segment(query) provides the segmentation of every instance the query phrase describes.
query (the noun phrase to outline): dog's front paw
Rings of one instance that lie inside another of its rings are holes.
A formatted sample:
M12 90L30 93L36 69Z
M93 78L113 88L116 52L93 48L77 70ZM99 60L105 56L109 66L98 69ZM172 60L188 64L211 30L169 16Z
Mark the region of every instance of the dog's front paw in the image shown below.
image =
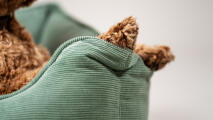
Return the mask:
M150 68L151 70L156 71L161 69L167 65L167 64L175 59L175 57L168 46L153 46L153 47L142 45L137 45L135 51L134 49L135 53L137 53L142 58L146 66Z

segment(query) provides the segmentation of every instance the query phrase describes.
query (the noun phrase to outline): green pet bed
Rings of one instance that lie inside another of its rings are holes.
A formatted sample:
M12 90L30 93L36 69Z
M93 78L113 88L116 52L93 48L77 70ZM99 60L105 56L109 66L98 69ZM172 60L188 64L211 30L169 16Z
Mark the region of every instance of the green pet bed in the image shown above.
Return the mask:
M20 10L17 14L18 19L22 22L33 35L36 42L43 45L49 49L53 54L50 61L32 81L25 87L20 90L8 95L0 96L0 119L5 120L147 120L148 108L149 80L152 74L151 70L145 66L140 57L128 49L124 49L94 37L97 33L95 30L79 22L63 13L57 5L44 5L33 8Z

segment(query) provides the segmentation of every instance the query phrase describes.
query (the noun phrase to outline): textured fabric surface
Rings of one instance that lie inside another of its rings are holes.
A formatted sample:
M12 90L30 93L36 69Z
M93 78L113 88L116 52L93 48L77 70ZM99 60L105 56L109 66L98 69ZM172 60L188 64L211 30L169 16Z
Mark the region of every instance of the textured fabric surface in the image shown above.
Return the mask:
M42 45L48 48L48 49L52 54L59 46L59 45L68 40L75 37L80 36L95 36L99 33L97 31L85 24L80 22L72 17L68 15L61 10L61 8L54 4L45 4L47 5L42 5L30 8L26 8L19 10L16 14L17 18L32 34L36 42L37 43Z
M96 31L88 26L81 23L65 14L58 6L50 4L52 5L44 5L32 8L23 9L17 12L17 17L33 35L36 42L45 46L53 53L54 53L49 62L34 79L25 87L20 90L8 95L0 96L0 120L147 120L148 106L149 80L152 74L152 72L146 67L141 59L129 49L122 49L112 44L96 38L94 37L79 37L69 40L74 37L82 35L87 35L92 36L97 35ZM61 43L62 45L56 50L56 49ZM63 41L67 41L63 45Z
M94 37L78 37L66 42L57 49L49 62L30 84L18 91L8 95L0 96L0 119L5 120L35 120L39 119L46 120L57 120L61 119L66 120L147 120L149 84L149 80L152 74L152 73L144 64L141 58L128 49L124 49Z

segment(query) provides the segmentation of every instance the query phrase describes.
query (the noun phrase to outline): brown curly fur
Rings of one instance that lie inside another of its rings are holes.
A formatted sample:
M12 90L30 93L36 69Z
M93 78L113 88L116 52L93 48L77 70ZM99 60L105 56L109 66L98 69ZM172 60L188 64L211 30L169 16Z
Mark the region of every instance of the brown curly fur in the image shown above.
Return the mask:
M136 20L132 17L131 16L125 19L121 22L116 25L112 26L109 30L109 31L105 33L98 36L99 38L115 44L119 46L124 48L126 47L132 49L134 49L136 40L137 39L138 31L138 25L136 24Z
M50 56L47 50L35 44L32 37L30 33L25 30L16 19L14 15L14 11L18 8L31 5L35 0L0 0L0 95L11 93L21 88L31 81L47 62L49 60ZM174 59L173 55L170 51L169 47L165 46L159 46L151 47L143 45L137 45L135 49L135 44L137 39L138 31L138 26L136 22L135 18L131 17L126 18L126 19L110 28L110 30L102 35L98 36L99 38L115 44L121 47L126 48L124 47L134 50L144 61L147 66L154 71L162 68L168 63Z
M156 71L162 69L167 64L175 59L174 55L173 55L168 46L151 46L141 45L137 45L135 50L133 51L137 54L144 60L145 65L149 67L151 70Z
M37 0L0 0L0 16L4 16L9 14L14 13L15 10L21 7L29 6L35 1Z
M167 46L153 46L137 45L135 49L135 44L137 39L138 31L138 26L134 17L131 16L125 19L121 22L111 27L109 31L105 33L100 35L99 38L115 44L121 47L126 47L133 50L137 54L142 58L146 66L150 68L151 70L156 71L162 69L165 65L174 60L175 57L174 56L171 52L169 47Z
M27 84L27 83L33 79L40 70L46 63L49 60L50 56L47 50L37 45L33 42L33 39L30 33L25 30L16 19L14 15L14 12L17 8L32 5L30 4L36 0L0 0L0 95L7 94L15 91L21 88Z

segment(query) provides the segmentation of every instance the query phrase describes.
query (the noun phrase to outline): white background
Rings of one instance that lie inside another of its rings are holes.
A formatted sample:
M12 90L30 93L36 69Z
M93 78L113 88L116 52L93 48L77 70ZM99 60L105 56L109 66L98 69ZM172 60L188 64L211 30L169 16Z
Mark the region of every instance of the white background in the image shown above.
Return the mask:
M140 33L138 43L143 43L152 45L155 44L165 44L171 46L172 50L176 56L176 61L170 64L164 69L158 72L153 76L152 81L150 97L150 111L149 120L213 120L213 69L212 71L213 63L213 5L213 0L39 0L37 4L51 1L52 2L58 2L65 10L69 14L82 21L87 23L91 26L102 32L106 31L109 27L126 17L131 15L136 17L140 26Z

